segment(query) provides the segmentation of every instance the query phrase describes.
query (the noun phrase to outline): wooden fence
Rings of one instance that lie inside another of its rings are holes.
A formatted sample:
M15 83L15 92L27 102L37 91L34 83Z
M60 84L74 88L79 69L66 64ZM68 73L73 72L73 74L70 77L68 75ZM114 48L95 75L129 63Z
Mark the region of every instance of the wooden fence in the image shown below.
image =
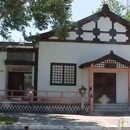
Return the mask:
M29 91L17 90L0 90L0 102L4 102L4 103L8 102L13 103L38 103L51 104L55 103L53 104L80 104L81 97L80 96L78 92L74 91L34 91L33 89ZM88 98L86 93L85 100L85 104L89 103L88 102ZM35 96L36 95L38 96Z

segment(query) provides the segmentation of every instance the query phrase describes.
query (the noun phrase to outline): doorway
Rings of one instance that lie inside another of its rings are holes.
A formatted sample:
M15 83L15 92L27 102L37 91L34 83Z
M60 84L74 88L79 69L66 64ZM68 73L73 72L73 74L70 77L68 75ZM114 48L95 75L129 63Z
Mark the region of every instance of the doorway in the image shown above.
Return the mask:
M103 100L108 100L107 103L116 103L116 73L94 73L94 102L96 103L100 103L101 98L104 98L103 96L105 95L105 99Z
M21 92L19 91L20 92L16 91L18 92L13 92L13 96L26 96L29 94L26 92L22 92L24 91L31 90L32 84L32 73L20 72L9 72L8 79L8 88L6 89L11 90L21 90ZM11 94L11 92L8 92L9 97Z

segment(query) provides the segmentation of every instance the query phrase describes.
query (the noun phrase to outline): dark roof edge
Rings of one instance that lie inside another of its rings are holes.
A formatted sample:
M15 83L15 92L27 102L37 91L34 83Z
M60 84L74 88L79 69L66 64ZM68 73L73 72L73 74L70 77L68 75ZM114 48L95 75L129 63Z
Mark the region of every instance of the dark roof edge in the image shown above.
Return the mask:
M127 60L115 54L113 54L115 53L111 50L109 54L103 56L95 60L84 63L79 66L80 69L87 68L85 67L90 67L91 64L95 64L99 63L108 58L111 58L118 61L119 62L126 65L127 66L129 66L130 65L130 61Z
M22 44L19 44L19 42L0 42L0 45L6 45L4 46L8 45L6 46L11 45L18 45L18 46ZM23 44L25 46L32 46L34 44L27 42Z

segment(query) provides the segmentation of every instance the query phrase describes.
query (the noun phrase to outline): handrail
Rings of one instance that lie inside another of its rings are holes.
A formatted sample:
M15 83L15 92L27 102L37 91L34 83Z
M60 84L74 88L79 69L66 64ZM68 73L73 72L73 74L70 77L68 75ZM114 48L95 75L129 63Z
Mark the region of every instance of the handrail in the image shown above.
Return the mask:
M59 92L72 93L80 93L77 91L44 91L40 90L36 91L34 89L34 92Z
M64 104L62 103L66 104L70 103L71 104L75 104L80 103L80 98L81 98L78 92L79 91L40 91L42 90L34 91L32 88L30 91L24 90L0 90L0 92L4 91L4 92L8 93L6 92L11 92L10 95L6 95L5 97L5 94L1 96L1 95L0 93L1 98L3 96L5 98L23 98L28 97L28 102L31 103L55 103ZM16 93L19 92L28 93L28 95L15 95L14 92ZM88 103L88 96L89 95L85 96L85 103ZM37 96L35 96L35 93L37 93ZM44 94L39 94L42 93ZM34 100L35 99L37 100Z

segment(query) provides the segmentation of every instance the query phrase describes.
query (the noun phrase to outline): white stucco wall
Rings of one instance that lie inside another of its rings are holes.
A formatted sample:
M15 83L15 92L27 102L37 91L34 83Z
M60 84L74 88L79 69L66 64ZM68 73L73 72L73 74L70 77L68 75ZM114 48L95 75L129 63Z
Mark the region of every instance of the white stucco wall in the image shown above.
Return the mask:
M100 19L98 21L98 29L99 27L101 31L109 31L112 27L112 22L111 22L109 17L100 17Z
M116 81L117 87L116 92L117 94L116 95L117 103L127 103L128 101L128 73L126 72L118 72L116 75Z
M93 30L95 27L95 23L96 22L92 21L88 23L83 25L82 28L84 30Z
M115 28L117 32L126 32L126 27L117 22L115 22L114 25L114 30Z
M88 74L87 70L83 69L83 70L78 69L78 66L83 63L91 61L101 57L107 54L113 49L114 53L130 61L130 46L128 45L118 45L104 44L96 43L98 44L86 43L72 43L66 42L68 43L62 42L63 43L57 42L40 42L39 45L38 76L38 90L51 91L77 91L79 87L83 84L86 87L88 87ZM77 65L77 82L76 86L68 86L50 85L50 64L51 62L62 63L76 63ZM84 40L91 41L96 37L93 33L93 29L97 26L97 28L101 31L103 31L98 35L97 39L98 38L102 41L107 42L111 40L112 38L109 33L110 29L113 27L112 22L109 17L100 17L100 18L97 22L97 24L93 21L86 23L82 26L82 30L84 31L81 37ZM116 75L118 76L116 77L117 83L117 102L120 103L124 103L128 102L128 82L127 75L125 72L119 73L119 71ZM129 39L128 38L125 34L126 30L127 31L125 26L115 21L114 25L114 29L118 32L122 32L122 34L118 34L113 38L118 42L127 42L125 41ZM70 40L75 40L78 36L75 32L69 31L70 36L65 39ZM54 36L49 39L56 39L58 38ZM123 94L120 93L122 92Z
M7 74L6 70L5 61L7 58L7 52L0 52L0 89L2 90L6 89L7 84L6 83L6 74ZM0 95L5 95L3 94L5 93L0 91Z
M39 44L39 53L38 72L38 90L51 91L77 91L77 90L82 84L86 87L88 87L88 74L87 70L83 69L84 70L78 69L78 66L83 63L88 62L92 60L94 60L109 53L112 49L114 52L114 53L128 60L130 60L130 46L128 45L116 45L104 44L106 45L101 44L73 43L69 43L43 42L45 43L41 42ZM64 86L54 85L50 85L50 64L51 62L62 63L76 63L77 65L77 85L75 86ZM127 77L126 73L117 73L117 102L126 102L128 101L126 91L128 91L127 88ZM122 95L120 94L122 91ZM123 86L123 90L122 88Z

